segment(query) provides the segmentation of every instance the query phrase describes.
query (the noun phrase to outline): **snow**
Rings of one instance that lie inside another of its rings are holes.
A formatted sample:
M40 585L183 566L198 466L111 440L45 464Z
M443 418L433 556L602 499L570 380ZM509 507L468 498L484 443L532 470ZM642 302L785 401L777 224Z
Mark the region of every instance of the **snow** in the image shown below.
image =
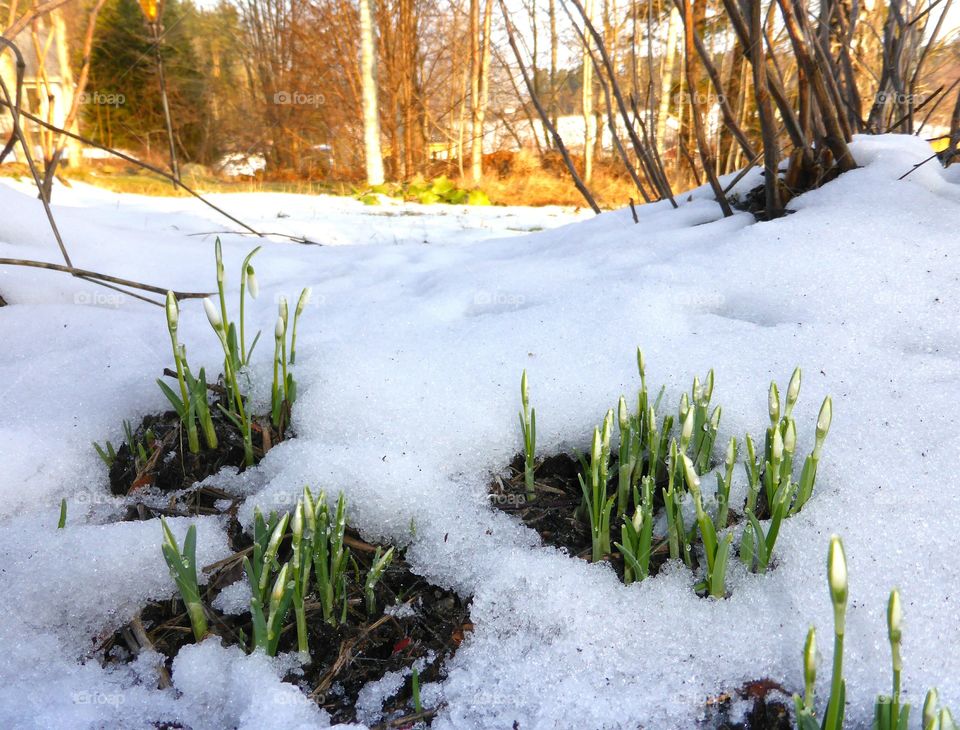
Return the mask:
M312 285L315 297L298 330L296 433L252 471L216 477L234 493L248 495L240 516L249 525L254 507L289 507L304 484L347 495L351 521L368 537L408 545L408 561L430 581L472 597L473 631L450 662L445 682L423 687L424 704L445 702L434 728L684 727L702 715L706 699L765 676L796 692L802 685L800 654L808 625L816 624L823 656L817 683L820 703L828 692L832 615L825 580L826 546L832 532L844 537L851 581L845 660L851 726L868 726L876 694L889 690L889 655L884 616L889 588L900 587L904 605L904 689L916 708L929 686L938 686L944 703L960 708L960 626L954 617L960 568L952 557L960 515L955 459L960 447L956 395L960 379L960 263L956 222L960 217L960 172L927 164L900 180L930 149L912 137L860 137L852 148L862 167L792 202L795 214L762 224L743 212L724 220L704 189L640 209L637 226L626 209L594 217L557 210L363 205L354 200L273 194L217 195L214 201L256 227L335 245L314 246L221 233L229 277L253 245L265 245L255 260L262 295L248 310L248 326L271 330L277 297ZM322 727L329 718L293 698L271 661L208 642L183 649L174 664L174 690L150 690L147 661L116 670L88 660L96 636L121 624L141 602L176 591L161 560L158 523L110 524L120 511L90 441L122 440L121 423L164 407L154 379L170 358L161 310L56 273L0 266L0 291L11 306L0 309L0 518L4 612L0 613L0 726L95 726L176 718L195 727ZM805 379L796 412L800 454L809 451L820 400L831 393L835 414L812 501L780 530L775 570L757 577L732 564L727 601L697 599L689 570L673 565L651 580L625 588L608 568L570 559L488 504L487 485L519 449L519 375L527 368L541 455L582 447L608 407L638 389L634 353L639 344L646 353L649 382L667 385L666 403L675 404L694 376L716 369L715 401L724 407L718 444L765 428L767 386L802 365ZM212 234L231 227L195 201L115 195L80 185L55 191L55 211L76 265L185 290L209 290L213 283ZM0 183L0 256L58 260L41 208L24 184ZM191 361L214 371L221 357L198 302L184 304L179 330ZM227 544L219 522L198 520L198 540L212 563ZM261 394L269 386L268 357L256 357L252 375ZM70 505L67 529L55 531L60 498Z

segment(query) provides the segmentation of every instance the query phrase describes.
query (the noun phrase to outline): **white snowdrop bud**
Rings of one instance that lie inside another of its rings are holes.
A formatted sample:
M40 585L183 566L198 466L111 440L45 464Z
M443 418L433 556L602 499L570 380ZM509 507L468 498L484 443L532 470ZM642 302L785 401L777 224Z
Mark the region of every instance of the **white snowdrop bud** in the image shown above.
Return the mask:
M887 620L888 618L888 634L890 642L895 644L901 642L902 632L901 628L902 620L902 610L899 590L895 589L891 591L888 603Z
M275 339L278 341L282 340L284 336L286 327L285 328L285 323L283 318L278 316L275 328Z
M937 719L937 706L939 702L938 690L935 688L931 688L926 695L923 707L923 722L922 724L923 730L928 730L933 726Z
M773 434L771 450L772 459L775 463L779 463L782 459L784 448L784 440L779 428L775 428Z
M219 331L222 329L223 325L220 313L212 300L208 297L203 300L204 308L209 321L214 330Z
M775 382L771 382L768 397L768 410L770 419L772 424L775 425L778 423L780 416L780 403L778 387Z
M168 291L166 297L166 315L169 328L171 332L176 332L178 324L179 314L179 307L175 296L172 291Z
M805 684L808 688L812 688L815 684L816 680L816 643L815 630L812 626L808 632L803 652L803 659Z
M655 411L654 406L650 405L647 411L647 418L649 431L652 437L658 433L658 428L656 419L656 415Z
M689 409L689 399L686 393L684 392L681 397L679 409L679 415L681 421L685 419Z
M641 349L638 346L637 351L637 359L638 369L642 382L645 378L646 364L645 357Z
M945 707L940 710L938 721L939 719L939 730L957 730L957 726L949 709Z
M711 368L707 375L703 393L704 397L707 402L711 400L714 387L715 377L713 369Z
M682 455L684 472L687 483L690 489L696 496L699 492L700 481L693 464L690 458L686 454Z
M703 389L699 377L695 375L692 388L693 400L694 404L700 404L703 399Z
M252 265L248 264L246 272L246 282L251 298L256 299L259 293L259 287L254 268Z
M628 412L625 398L621 394L618 404L618 420L621 433L625 432L629 427L629 414Z
M842 636L844 632L844 626L842 618L848 595L848 581L846 561L842 543L838 535L833 535L830 540L828 555L828 580L831 596L835 611L836 632Z
M525 409L529 402L528 382L527 377L527 373L525 369L522 371L521 382L521 401Z
M278 308L279 316L286 322L288 318L288 304L287 300L285 296L281 296L279 299Z
M642 529L643 523L643 515L641 510L637 509L633 517L632 522L634 528L638 533Z
M296 314L298 315L302 313L307 305L308 305L312 295L312 289L309 287L305 287L301 292L296 309Z
M714 432L718 429L720 421L722 414L722 406L717 406L714 410L711 415L710 423L710 427Z
M816 429L816 440L821 443L827 435L832 421L832 399L828 395L824 400L819 413Z
M599 428L595 427L593 438L591 453L591 457L592 463L598 463L601 457L601 434Z
M694 413L692 409L688 409L682 426L681 437L681 443L684 444L688 443L692 436L693 430Z
M602 440L603 451L609 451L610 440L613 420L614 413L612 408L608 410L603 423Z
M799 366L795 368L790 380L786 396L786 407L789 414L798 399L801 385L801 369Z
M797 434L794 420L790 419L787 424L783 438L783 450L789 454L793 454L796 447Z
M222 284L224 280L224 267L222 259L222 246L219 238L217 238L215 244L216 273L218 284Z
M284 563L278 575L271 592L270 599L270 613L274 614L277 610L283 598L284 593L286 589L287 579L289 571L289 563Z
M735 437L731 437L728 443L725 458L725 463L728 468L732 467L735 463L737 442Z

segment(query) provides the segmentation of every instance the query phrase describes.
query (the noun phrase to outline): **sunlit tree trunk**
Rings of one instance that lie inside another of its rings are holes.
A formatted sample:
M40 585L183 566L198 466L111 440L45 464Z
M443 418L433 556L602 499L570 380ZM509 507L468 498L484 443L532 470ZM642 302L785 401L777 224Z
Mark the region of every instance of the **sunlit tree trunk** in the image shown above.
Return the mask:
M384 182L383 163L380 144L379 110L377 88L377 69L373 25L370 0L359 0L359 5L361 40L361 74L365 161L367 181L369 185L378 185Z
M584 182L588 183L592 180L593 154L596 137L596 122L593 111L593 69L590 51L590 37L587 33L585 37L582 58L582 114L584 126L584 147L583 151L584 167L583 174ZM594 18L594 0L584 0L584 10L587 18L592 22Z

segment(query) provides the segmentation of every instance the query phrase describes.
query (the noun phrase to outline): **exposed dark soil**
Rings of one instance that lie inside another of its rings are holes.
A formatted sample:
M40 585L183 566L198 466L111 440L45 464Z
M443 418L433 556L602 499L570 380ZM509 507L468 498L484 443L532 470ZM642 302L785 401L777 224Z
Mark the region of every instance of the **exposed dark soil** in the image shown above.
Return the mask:
M7 306L7 303L1 294L0 296L0 307Z
M426 660L419 674L421 685L443 678L444 661L452 655L470 630L469 605L454 593L434 587L413 573L401 554L396 555L377 585L375 611L368 617L362 585L377 547L366 542L348 526L346 540L353 558L348 585L348 610L346 623L335 627L324 622L320 603L306 600L311 662L300 671L285 678L305 691L339 723L357 721L355 706L360 689L390 672L405 672L403 685L384 705L385 728L411 726L415 721L429 724L437 708L414 714L411 667L419 660ZM191 455L177 413L170 411L145 417L134 433L133 442L143 444L148 454L145 460L126 443L118 450L110 474L111 491L118 495L145 496L128 507L124 520L145 520L166 515L221 514L228 520L227 533L236 554L220 563L202 568L208 580L202 589L210 633L220 636L225 645L247 646L253 633L250 614L222 615L211 604L224 588L245 578L242 562L253 543L235 517L242 499L216 488L196 484L226 466L243 468L243 443L237 430L221 413L212 413L219 443L218 448ZM131 661L141 649L152 648L165 657L160 686L168 685L172 661L182 647L195 639L180 598L145 605L135 620L108 638L102 647L105 662ZM283 437L266 419L259 419L253 442L256 462ZM277 653L298 651L293 609L289 611ZM285 539L278 556L281 563L289 558L289 537ZM169 500L157 500L157 490L169 494Z
M452 592L434 587L413 573L401 555L395 558L376 587L376 611L367 616L362 583L376 549L348 528L347 539L362 582L351 581L348 586L348 622L335 628L324 622L319 602L306 602L311 662L303 671L284 678L296 684L330 713L335 723L356 722L355 702L362 687L392 671L408 671L400 690L384 704L384 715L388 721L413 714L412 674L408 670L416 660L427 659L419 674L421 684L444 678L443 661L453 654L471 628L468 604ZM102 648L109 661L129 661L140 648L151 646L165 657L165 668L169 673L173 658L183 646L194 641L188 617L179 598L171 601L153 602L144 607L138 620L110 637ZM222 615L209 606L224 588L238 580L245 580L241 563L251 540L237 527L229 532L238 553L226 560L202 570L210 578L202 593L208 612L210 632L220 636L225 645L244 645L252 633L250 614ZM296 631L291 609L277 653L297 652ZM281 547L280 560L288 558L288 541ZM429 724L432 711L419 718ZM390 606L392 616L383 611Z
M578 476L582 473L582 467L574 457L564 454L546 457L537 464L535 475L536 499L527 503L525 492L523 454L517 454L511 462L507 479L496 477L490 485L490 500L495 507L517 517L526 525L537 532L544 543L564 549L572 556L589 560L592 550L589 523L576 515L583 498ZM704 726L718 730L786 730L790 728L790 712L783 700L788 694L770 680L758 680L746 684L733 694L753 703L743 722L733 723L728 716L734 699L730 694L707 699ZM656 575L669 558L668 543L654 539L650 562L650 576ZM615 550L606 559L623 579L623 559ZM769 517L764 490L760 489L757 506L758 519ZM654 499L655 511L663 508L661 488L667 484L658 482ZM612 453L609 475L617 474L616 455ZM619 525L611 525L612 539L619 539ZM731 524L741 517L730 509Z
M165 492L182 490L218 472L226 466L244 467L243 439L237 428L217 409L212 409L211 414L218 441L217 449L208 449L201 436L201 451L195 455L189 451L186 434L177 413L172 411L146 416L134 432L134 440L142 444L148 453L146 463L142 463L132 447L125 443L119 448L109 473L112 494L124 496L146 487L154 487ZM267 418L255 420L253 424L254 461L258 462L268 450L282 439L282 435L272 426Z
M709 699L704 724L716 730L792 730L790 711L787 704L789 696L785 689L771 680L765 679L746 683L734 693L740 700L752 702L751 708L746 714L742 721L733 721L730 717L734 697L729 694L725 694Z

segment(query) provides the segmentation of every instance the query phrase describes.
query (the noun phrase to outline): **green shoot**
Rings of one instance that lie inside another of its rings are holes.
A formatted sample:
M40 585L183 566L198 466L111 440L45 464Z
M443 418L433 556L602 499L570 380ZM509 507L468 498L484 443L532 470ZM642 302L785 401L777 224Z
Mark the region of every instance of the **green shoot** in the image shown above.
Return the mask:
M220 341L224 354L224 378L228 395L228 404L233 410L229 410L218 404L222 411L241 432L243 438L245 462L247 466L253 465L252 428L251 417L245 406L237 377L240 359L237 349L235 326L224 319L226 310L224 288L222 278L222 262L220 258L219 239L217 245L218 286L221 308L219 312L212 300L206 297L203 301L209 323Z
M529 395L527 374L524 368L521 378L521 399L522 409L519 415L524 443L524 473L526 497L528 501L535 499L535 483L534 479L536 442L536 410L529 407Z
M415 714L419 715L422 714L423 710L420 694L419 670L415 665L412 671L412 692Z
M727 526L729 518L729 497L732 484L733 472L735 467L737 452L737 441L735 437L730 437L725 456L725 466L723 474L717 473L717 489L716 493L717 509L716 526L721 529Z
M313 510L312 499L305 503L305 498L298 501L291 521L292 545L291 569L294 586L292 599L295 613L298 642L298 651L302 657L309 657L305 602L305 597L309 591L312 555L312 528L304 535L305 510Z
M344 495L340 494L337 502L336 511L332 513L326 502L325 494L321 492L316 501L316 530L313 548L313 561L316 577L317 591L320 601L324 620L329 624L334 626L346 619L346 572L350 550L344 546L344 538L346 523L346 509ZM342 611L337 614L337 609L342 603Z
M66 524L67 516L67 503L65 498L61 500L59 517L58 522L57 529L64 529Z
M106 464L108 468L112 468L113 464L116 459L116 452L111 442L106 440L105 448L100 446L98 442L93 442L92 444L100 459Z
M186 608L196 641L201 641L207 633L207 622L198 587L196 556L196 526L191 524L187 532L182 552L179 547L175 537L162 517L161 522L165 540L162 545L162 552Z
M299 318L302 313L309 302L311 297L311 289L307 287L302 290L295 310L293 322L290 351L290 365L295 364L296 358L296 349L297 329Z
M820 730L820 725L816 720L814 712L814 705L816 674L816 643L815 630L812 626L808 632L803 651L804 681L805 686L803 700L796 693L793 697L794 701L797 730Z
M378 545L372 563L367 575L364 588L367 611L368 615L373 615L375 608L375 587L394 557L394 547L389 548L385 553L381 554L381 549Z
M240 353L243 366L247 365L260 335L258 331L249 350L246 349L245 328L245 294L248 289L252 299L257 299L259 288L254 268L250 262L262 247L258 246L247 255L241 265L240 298L239 324L240 338Z

